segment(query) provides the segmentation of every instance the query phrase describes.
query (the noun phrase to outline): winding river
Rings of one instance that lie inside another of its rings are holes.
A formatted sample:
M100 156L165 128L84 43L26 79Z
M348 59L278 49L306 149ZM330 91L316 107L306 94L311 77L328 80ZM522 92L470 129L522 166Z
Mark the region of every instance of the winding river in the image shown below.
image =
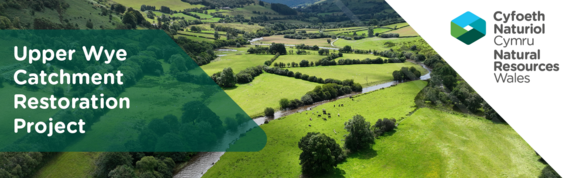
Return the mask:
M202 152L195 155L183 169L174 176L174 178L199 178L203 176L220 158L225 152ZM261 125L268 121L276 119L292 114L309 110L320 105L340 99L353 96L358 94L365 93L385 88L390 87L397 84L402 82L393 81L388 82L363 88L362 92L352 92L351 94L338 97L334 99L318 102L311 105L306 105L293 110L279 111L275 112L274 117L266 117L266 116L255 118L253 119L257 125ZM431 70L423 64L419 62L419 66L420 65L428 71L428 73L420 77L420 80L426 80L430 79ZM226 133L224 139L237 139L236 134L232 133ZM241 130L245 131L254 126L240 126L240 132Z

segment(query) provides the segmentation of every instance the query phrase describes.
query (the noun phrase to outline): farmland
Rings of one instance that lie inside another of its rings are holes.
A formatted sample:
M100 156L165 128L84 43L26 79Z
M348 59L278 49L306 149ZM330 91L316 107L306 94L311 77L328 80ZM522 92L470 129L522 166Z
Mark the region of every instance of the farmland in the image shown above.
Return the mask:
M400 28L396 30L389 32L392 33L397 33L401 35L399 36L418 36L418 34L412 27L408 26L406 27Z
M122 4L128 7L131 7L135 9L140 9L141 6L144 5L156 6L158 8L162 6L166 6L173 10L182 10L190 8L196 8L203 7L203 5L194 5L181 1L161 0L135 0L137 1L129 0L113 0L114 2Z
M328 66L308 67L294 68L288 69L295 72L299 72L303 74L307 74L311 76L315 76L320 77L325 79L330 78L342 80L349 79L354 79L354 82L360 83L363 87L388 82L393 80L392 73L394 70L398 70L402 67L414 67L418 69L423 74L427 74L426 70L419 66L409 62L405 63L376 64L368 64L346 65Z
M23 45L27 35L16 30L43 29L147 30L163 34L165 39L133 35L110 46L129 50L128 61L119 61L108 64L92 61L74 63L52 62L48 66L30 65L29 70L37 70L79 72L84 69L88 73L123 70L131 83L123 86L98 85L92 84L84 88L79 85L61 85L65 97L104 93L108 97L128 97L132 106L128 109L101 109L89 125L88 132L65 148L69 150L89 150L80 142L97 143L113 143L118 148L126 148L125 140L130 141L128 146L153 147L139 143L144 130L148 141L163 140L165 135L181 134L181 129L191 127L204 138L216 138L203 128L213 128L212 124L180 119L189 101L199 101L212 111L199 114L221 118L221 129L229 129L236 112L244 112L251 118L264 116L266 107L275 109L278 118L260 126L267 135L266 148L256 152L227 152L221 157L198 157L194 151L165 156L152 151L126 154L122 168L112 165L116 178L187 176L189 172L205 177L538 177L546 164L522 138L507 123L489 121L492 109L446 62L412 27L383 0L319 0L314 4L291 8L276 0L267 1L233 0L66 0L21 1L5 0L0 2L0 28L14 31L7 36L14 39L9 45ZM348 157L331 170L314 175L304 174L300 164L299 140L309 132L322 132L343 146L347 132L344 123L357 114L362 115L373 126L379 118L395 118L398 125L396 129L378 137L370 148L358 151L342 147ZM44 159L0 164L0 175L41 178L58 177L93 177L93 173L105 163L94 162L110 152L63 152L54 154L38 153ZM53 85L35 87L14 85L10 71L16 66L14 61L0 60L0 98L13 98L10 94L18 92L30 97L43 97L55 94ZM22 117L30 121L45 121L59 110L34 110L17 110L1 115L8 120ZM151 128L149 122L171 113L187 125L183 128L176 124ZM393 72L405 67L414 67L423 75L429 72L422 65L432 68L432 79L418 80L407 72ZM33 41L40 47L55 45L69 47L83 45L89 38L78 37L75 42L61 44L42 39ZM303 107L320 101L312 110L321 111L325 109L332 114L327 121L311 111L295 112L294 108ZM0 127L0 140L12 142L19 138L5 137L13 131L12 125L6 124ZM161 146L172 147L194 141L191 137L181 141L162 142ZM142 156L156 158L156 168L145 168ZM388 82L396 85L370 92L365 88ZM309 60L313 65L298 67L287 65ZM162 49L157 46L164 41L177 43L171 47ZM80 109L73 108L74 116L88 118ZM294 45L321 46L321 48L298 49ZM350 94L353 98L336 99L337 94ZM232 140L233 149L243 146L239 140ZM156 6L153 10L141 10L141 5ZM2 47L0 52L10 54L12 48ZM262 66L264 70L244 70L256 66ZM12 102L1 104L3 108L13 107ZM183 57L169 55L176 49ZM371 60L349 63L346 59ZM191 167L205 165L206 169L195 170ZM281 99L288 99L290 104L280 104ZM27 160L27 151L12 154L23 155ZM188 159L204 159L205 164ZM159 136L155 129L166 129ZM361 86L367 93L357 94ZM390 62L379 64L378 58ZM168 158L176 159L175 163L167 162ZM370 27L375 35L368 36ZM220 72L231 67L232 72ZM102 177L111 176L107 171ZM264 143L264 138L255 140ZM22 175L22 170L30 170ZM400 35L382 35L391 33Z
M376 50L381 51L389 49L388 47L385 47L384 43L389 41L394 43L407 41L411 41L419 39L419 37L407 38L384 38L375 37L371 38L366 38L359 40L348 40L340 39L334 43L335 46L342 47L348 45L352 47L353 49L370 50Z
M219 72L225 68L230 67L233 69L234 73L237 73L242 70L249 67L255 67L253 66L263 65L265 61L269 60L275 56L273 55L262 55L248 54L244 51L248 48L236 48L241 51L235 52L226 52L225 55L227 56L221 56L216 60L212 62L201 67L208 75L212 75L214 73ZM217 53L222 55L225 53Z
M418 81L399 85L395 87L370 93L357 98L353 102L349 99L342 99L332 102L324 104L313 109L316 111L326 109L333 113L340 113L342 117L335 116L327 121L318 118L309 111L293 114L270 122L261 126L268 138L266 147L262 150L258 152L248 153L227 153L222 156L220 161L205 174L204 177L222 177L231 175L233 177L299 177L301 173L298 156L301 150L297 146L299 139L309 132L321 132L335 139L338 143L342 143L342 136L347 133L343 128L343 123L357 113L365 117L370 121L376 120L377 118L390 117L398 118L403 117L409 112L413 110L413 97L427 84L422 81ZM332 107L339 104L344 104L346 107ZM381 105L381 107L360 107L365 106L377 106ZM312 117L312 122L308 119ZM344 170L347 172L351 170Z
M495 124L482 118L452 114L427 108L420 109L410 116L406 117L407 113L413 110L413 98L426 83L421 81L400 84L394 87L360 96L353 101L349 99L342 99L316 107L317 111L325 108L333 113L341 113L341 117L333 117L327 121L317 119L308 111L291 115L261 126L268 136L267 146L259 152L251 153L225 153L217 164L207 172L204 177L221 177L230 175L234 177L298 177L302 175L298 158L301 151L297 146L298 140L309 132L321 132L333 138L341 145L343 137L347 133L343 128L343 123L357 113L365 117L368 122L374 122L379 118L397 118L399 125L398 129L378 138L371 149L348 155L347 160L339 164L335 171L320 177L454 177L462 175L471 175L475 177L483 177L488 175L529 176L535 177L544 166L538 159L533 150L509 125ZM339 104L345 104L343 108L331 107ZM363 106L382 106L380 107L361 107ZM308 117L314 117L312 122Z
M278 76L279 75L265 73L255 78L253 82L246 84L238 84L236 88L226 89L225 92L250 116L260 116L266 107L279 108L279 100L282 98L297 99L303 96L306 92L310 91L320 84L306 81L300 79L296 79L292 77Z
M330 46L332 45L328 44L327 39L331 39L329 38L307 39L296 39L284 38L284 35L276 35L268 37L263 37L263 40L257 41L266 44L277 43L281 43L293 45L301 44L310 45L310 46L315 45L326 47L326 46Z

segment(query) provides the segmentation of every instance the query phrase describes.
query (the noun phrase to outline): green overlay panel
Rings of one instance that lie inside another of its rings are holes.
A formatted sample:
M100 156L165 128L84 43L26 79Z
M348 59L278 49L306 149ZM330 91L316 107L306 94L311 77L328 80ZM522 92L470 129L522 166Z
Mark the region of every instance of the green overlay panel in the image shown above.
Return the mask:
M239 152L258 151L264 148L267 141L265 133L165 32L157 30L17 30L1 30L0 35L0 112L0 151L17 152L39 151L44 152L94 151L123 152L203 152L234 151ZM190 54L192 47L184 47Z

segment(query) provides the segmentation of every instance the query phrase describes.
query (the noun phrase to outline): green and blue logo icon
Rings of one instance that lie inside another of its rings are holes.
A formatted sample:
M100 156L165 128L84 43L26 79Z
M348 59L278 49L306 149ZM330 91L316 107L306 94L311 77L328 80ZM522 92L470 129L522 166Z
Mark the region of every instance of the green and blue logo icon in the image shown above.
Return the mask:
M486 32L486 21L479 17L469 11L452 20L451 23L451 35L466 44L469 45L476 41L485 36Z

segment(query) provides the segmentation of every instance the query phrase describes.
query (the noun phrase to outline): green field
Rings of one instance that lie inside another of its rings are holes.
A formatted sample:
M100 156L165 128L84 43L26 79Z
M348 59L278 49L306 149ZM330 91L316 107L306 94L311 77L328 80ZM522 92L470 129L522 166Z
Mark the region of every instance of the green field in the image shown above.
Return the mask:
M332 102L324 104L313 109L313 110L320 111L324 108L334 114L340 113L342 117L335 116L327 121L318 118L309 111L290 115L273 121L268 124L261 125L268 138L266 147L262 150L258 152L231 152L225 153L217 163L211 169L207 171L204 177L301 177L301 170L298 158L301 152L297 145L301 137L305 136L307 132L321 132L335 139L338 143L342 144L343 135L347 133L343 128L345 122L357 113L365 117L370 121L375 121L377 118L390 117L398 118L403 117L409 112L413 110L414 98L419 91L427 84L423 81L416 81L398 85L393 88L377 91L355 99L355 101L348 99L342 99ZM344 104L344 107L332 107L339 104ZM378 106L376 107L361 107L363 106ZM343 170L347 172L355 170ZM308 120L312 117L313 121Z
M302 177L298 158L301 152L297 145L299 140L309 132L320 132L334 138L341 146L343 137L346 133L343 123L356 114L364 116L368 122L374 123L379 118L398 118L399 128L377 139L372 149L350 154L345 162L340 163L332 173L321 177L466 177L486 177L490 175L499 175L499 177L537 177L544 165L538 161L538 157L530 146L508 125L493 123L482 118L461 116L447 113L437 110L423 108L403 120L400 119L414 109L414 97L427 83L423 81L414 81L401 84L391 88L377 91L358 97L354 101L343 99L319 106L314 109L318 111L324 108L334 114L340 113L341 117L334 116L326 121L316 118L308 111L290 115L261 126L268 136L267 146L259 152L243 153L232 152L224 154L219 161L203 177ZM345 107L332 107L343 103ZM313 116L313 121L308 120Z
M306 60L310 62L316 62L323 58L327 57L326 56L318 55L318 52L316 51L311 51L310 49L310 55L282 55L274 62L281 62L285 63L285 64L294 62L299 63L303 60ZM298 50L294 49L295 52Z
M228 55L226 56L220 56L218 59L200 67L209 75L222 71L224 68L231 67L233 70L234 74L236 74L240 71L245 69L249 67L255 67L253 66L263 65L265 61L269 60L275 56L273 55L266 55L246 54L243 50L245 51L249 48L231 48L233 49L237 49L241 50L237 52L232 52L218 53L216 54Z
M179 34L175 35L175 38L182 37L184 37L192 40L201 42L202 41L212 42L215 40L206 38L198 37L191 36L181 33L177 33Z
M111 0L115 2L122 4L128 7L131 7L135 9L140 9L141 5L147 5L156 6L157 9L160 9L161 6L165 6L170 8L172 10L176 10L178 11L186 9L203 7L204 6L200 4L198 5L193 5L189 3L180 1L172 0Z
M200 33L192 32L180 31L177 33L181 34L194 35L199 37L208 38L214 38L214 34L206 33Z
M292 77L279 76L274 74L264 73L254 79L252 83L237 85L237 87L232 89L226 89L225 92L251 117L258 116L262 113L266 107L279 108L279 101L281 98L296 99L300 99L306 92L310 91L320 84L306 81L300 79L296 79Z
M326 56L320 55L319 56L317 51L307 50L305 50L310 52L310 54L308 55L281 55L275 62L291 63L294 62L299 63L303 60L306 60L310 62L316 62L323 58L327 57ZM375 56L371 54L352 54L344 53L342 57L336 59L337 62L340 59L358 59L362 60L367 58L374 59L378 58L380 56ZM298 50L294 49L295 53Z
M382 28L374 28L374 34L377 33L383 33L389 31L390 31L390 29ZM361 30L363 31L359 31L355 32L358 34L356 35L361 35L365 33L367 37L368 30ZM349 33L349 35L353 35L353 31L352 33ZM344 34L339 34L342 35Z
M332 46L327 42L327 39L333 40L329 38L305 39L296 39L284 38L284 35L272 35L274 36L263 37L263 39L259 41L258 42L266 44L277 43L289 44L293 45L302 44L313 46L313 45L317 45L321 47L328 47Z
M94 152L63 152L58 155L52 159L33 176L34 178L65 177L89 177L89 173L94 169L94 161L99 154L100 153Z
M417 36L419 35L412 27L408 26L407 27L401 28L398 29L390 32L391 33L397 33L401 36Z
M335 60L338 61L340 59L358 59L363 60L367 58L371 59L375 59L379 57L385 59L385 57L377 56L376 56L372 54L363 54L347 53L343 53L343 57L340 57Z
M394 24L383 26L381 27L391 28L395 28L395 27L399 28L404 27L409 25L408 23L404 22L405 23L400 23Z
M323 30L326 32L343 33L347 31L356 31L367 30L367 27L347 27L343 28L335 28Z
M371 50L378 50L381 51L390 49L386 47L385 48L384 43L390 41L394 43L407 41L411 41L415 40L420 39L420 37L404 38L385 38L374 37L370 38L367 38L359 40L350 40L338 39L335 43L334 41L334 45L338 47L342 47L346 45L351 45L352 49Z
M252 25L247 25L247 23L239 24L241 23L217 23L214 25L219 26L229 27L249 32L255 32L260 29L265 28L256 24ZM193 26L197 26L201 28L203 32L203 30L209 31L213 31L215 30L210 27L210 24L201 24L197 25L191 25Z
M403 63L375 64L340 65L332 66L302 67L290 68L288 69L292 71L298 72L312 76L316 76L323 79L330 78L342 80L347 79L354 79L354 82L360 83L364 87L388 82L393 80L392 74L394 70L399 70L403 67L409 67L413 66L419 70L423 74L427 73L425 69L418 65L408 62ZM366 76L368 80L366 82Z

